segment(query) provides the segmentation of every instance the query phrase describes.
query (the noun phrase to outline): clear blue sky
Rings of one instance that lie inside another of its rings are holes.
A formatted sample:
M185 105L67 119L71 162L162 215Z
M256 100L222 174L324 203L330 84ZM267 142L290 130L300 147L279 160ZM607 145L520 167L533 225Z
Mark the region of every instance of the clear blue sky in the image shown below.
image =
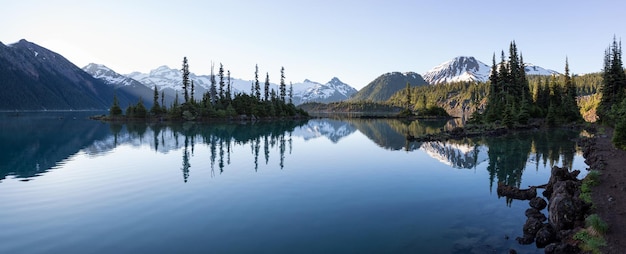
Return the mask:
M237 78L253 79L254 65L258 63L261 73L269 72L271 81L278 81L281 66L285 66L287 81L299 82L307 78L324 84L335 76L358 90L381 74L392 71L413 71L422 74L437 65L458 56L473 56L490 65L492 55L508 48L510 41L515 40L526 62L562 72L567 55L572 73L587 73L601 70L604 51L615 34L619 39L626 35L626 2L618 0L582 1L447 1L443 0L411 1L343 1L339 0L289 1L240 1L234 0L210 1L143 1L139 0L75 1L13 0L0 3L0 41L7 45L23 38L61 54L80 67L92 62L103 64L122 74L137 71L146 72L162 65L180 69L184 55L188 57L191 71L198 74L209 74L211 61L222 64Z

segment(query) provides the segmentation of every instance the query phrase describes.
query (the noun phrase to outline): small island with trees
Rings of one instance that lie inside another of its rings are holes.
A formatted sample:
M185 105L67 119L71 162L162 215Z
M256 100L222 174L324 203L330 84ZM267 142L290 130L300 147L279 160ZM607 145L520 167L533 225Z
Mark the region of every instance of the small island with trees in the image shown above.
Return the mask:
M230 70L224 76L224 66L220 64L216 80L212 64L211 75L211 83L209 91L203 94L200 100L196 100L194 81L189 78L190 74L188 60L184 56L182 67L182 77L183 99L181 103L177 92L173 102L167 108L164 93L159 94L156 85L154 89L153 106L147 110L141 98L135 105L130 105L123 111L114 95L113 104L109 110L109 114L92 117L94 119L106 121L144 121L148 122L163 121L195 121L200 122L232 120L289 119L310 117L307 112L298 108L292 103L293 91L292 86L288 91L285 82L284 67L281 68L281 77L279 91L270 88L269 74L266 74L264 89L262 94L259 79L258 66L255 66L255 79L252 84L250 94L242 93L233 94L231 85Z

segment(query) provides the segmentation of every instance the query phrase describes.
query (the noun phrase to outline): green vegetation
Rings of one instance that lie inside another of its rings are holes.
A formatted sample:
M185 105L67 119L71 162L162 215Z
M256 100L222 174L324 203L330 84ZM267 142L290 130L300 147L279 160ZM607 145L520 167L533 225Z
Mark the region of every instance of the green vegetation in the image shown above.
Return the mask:
M255 81L252 87L253 95L241 93L231 95L230 71L228 71L226 80L228 84L224 84L224 71L222 63L218 72L219 82L219 89L213 70L213 64L211 71L211 85L209 91L203 94L201 100L196 100L194 81L189 79L189 64L185 56L182 67L183 103L179 102L178 93L168 109L164 104L164 94L161 92L161 104L159 104L159 93L155 86L153 104L148 112L141 97L137 104L128 106L124 116L115 95L109 114L109 119L124 120L135 119L185 121L203 121L211 119L229 119L239 116L243 116L247 119L265 118L308 117L308 113L301 109L296 108L294 104L285 102L284 68L281 68L281 94L280 98L274 90L269 91L269 73L266 76L264 96L262 98L258 77L258 66L255 66Z
M577 105L577 89L569 73L569 65L566 58L565 73L562 77L551 76L542 82L535 83L531 94L531 87L525 73L522 55L518 56L516 45L513 41L510 45L508 61L505 60L504 51L502 54L500 63L496 65L494 54L492 72L489 83L489 91L484 112L471 115L471 122L484 124L491 123L498 123L509 128L519 125L526 125L530 118L544 118L549 126L573 122L582 122L582 117Z
M626 150L626 74L624 70L621 57L622 53L621 46L621 42L618 43L614 38L611 46L605 51L602 85L601 89L602 95L597 109L597 113L602 123L614 127L614 133L612 141L617 148Z
M593 171L590 171L582 182L581 189L580 198L587 203L592 203L591 194L591 190L593 186L597 186L599 183L599 178L600 172L596 170L591 170Z
M590 214L585 220L586 224L586 228L582 229L575 234L573 238L581 242L579 245L582 250L593 253L601 253L600 248L607 245L603 236L608 230L608 224L601 219L597 214ZM592 204L591 191L592 187L599 185L599 177L601 173L596 170L591 170L582 181L580 198L587 203Z
M582 241L579 247L584 251L593 253L598 254L602 253L600 250L601 247L606 246L606 241L602 235L595 234L591 232L588 228L579 231L573 236L574 240Z
M446 111L455 115L461 115L473 112L480 108L484 103L488 88L488 83L462 82L455 82L446 84L438 85L411 87L408 91L405 89L391 96L387 103L396 106L403 107L407 107L412 110L429 109L427 108L438 107L445 109ZM410 99L407 106L407 93L410 93Z

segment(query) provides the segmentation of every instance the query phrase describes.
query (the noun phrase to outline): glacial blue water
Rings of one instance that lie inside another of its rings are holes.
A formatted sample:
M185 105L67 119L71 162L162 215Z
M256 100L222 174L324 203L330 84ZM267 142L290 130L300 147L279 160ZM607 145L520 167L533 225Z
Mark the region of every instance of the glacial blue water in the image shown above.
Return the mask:
M402 122L397 120L319 119L267 123L161 124L111 124L85 119L89 112L2 113L0 121L0 253L504 253L513 248L520 253L544 253L533 245L519 245L515 238L521 236L528 201L508 200L496 194L497 182L523 187L547 183L552 164L586 171L583 157L572 140L578 133L563 130L526 132L497 138L479 138L445 142L407 142L405 136L438 131L452 123L427 121Z

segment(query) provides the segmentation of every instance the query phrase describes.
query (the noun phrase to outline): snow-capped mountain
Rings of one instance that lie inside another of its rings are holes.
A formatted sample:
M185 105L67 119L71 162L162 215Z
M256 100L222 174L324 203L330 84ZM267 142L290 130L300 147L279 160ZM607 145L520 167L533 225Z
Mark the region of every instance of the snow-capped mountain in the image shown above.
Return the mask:
M91 63L86 66L81 68L95 78L105 81L106 83L115 86L113 87L130 86L143 85L143 84L133 79L120 74L105 66L100 64Z
M454 82L484 82L488 81L491 71L491 66L484 63L471 56L460 56L445 62L431 69L423 75L424 78L430 85ZM527 75L543 75L548 76L550 75L559 74L558 72L528 63L525 63L525 70Z
M442 83L475 81L476 82L484 82L488 80L490 73L491 67L473 57L460 56L443 63L426 72L423 76L426 81L430 84L438 84Z
M320 102L325 103L341 101L348 99L358 91L356 89L342 82L336 77L335 77L325 84L314 82L307 79L300 83L293 84L293 91L294 103L296 105L308 102Z
M95 78L100 80L118 90L126 92L142 99L145 105L152 106L153 87L149 87L138 81L120 74L109 68L104 65L91 63L81 69L83 70ZM166 101L173 101L174 99L172 94L166 94Z

